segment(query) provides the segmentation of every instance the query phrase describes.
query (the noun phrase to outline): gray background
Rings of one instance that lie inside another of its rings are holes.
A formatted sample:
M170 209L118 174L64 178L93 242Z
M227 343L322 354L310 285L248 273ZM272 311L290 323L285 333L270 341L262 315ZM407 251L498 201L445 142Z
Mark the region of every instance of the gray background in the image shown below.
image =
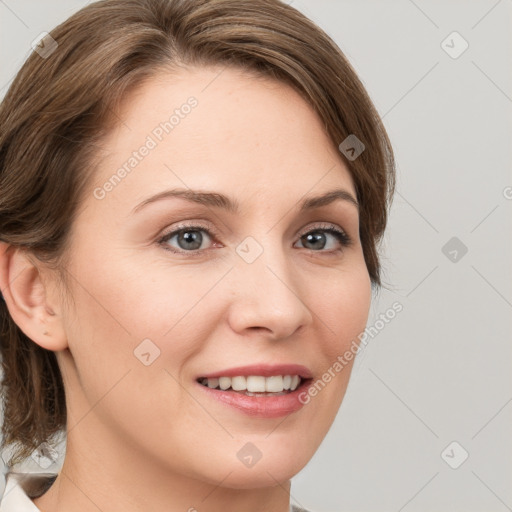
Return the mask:
M512 246L512 143L512 0L449 1L287 0L330 34L353 64L384 120L397 156L398 184L388 230L382 247L385 287L373 304L369 326L397 300L404 309L375 336L357 358L347 393L332 429L308 466L293 479L292 500L317 512L352 511L512 511L512 374L511 370ZM0 98L30 51L30 43L43 31L48 31L87 3L74 0L0 0ZM449 35L456 30L470 47L455 59L444 50L458 51L462 42ZM456 469L449 467L459 465L464 449L470 456ZM455 440L458 445L443 452Z

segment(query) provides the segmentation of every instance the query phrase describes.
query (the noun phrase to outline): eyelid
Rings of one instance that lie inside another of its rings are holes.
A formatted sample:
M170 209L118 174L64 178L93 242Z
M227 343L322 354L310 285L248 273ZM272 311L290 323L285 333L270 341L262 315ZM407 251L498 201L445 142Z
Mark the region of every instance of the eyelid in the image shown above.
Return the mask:
M320 222L320 224L312 226L308 225L298 233L299 238L310 232L317 230L326 230L333 229L338 232L342 233L344 235L349 239L352 239L345 230L336 224L327 222Z
M192 220L188 221L183 221L177 224L166 230L159 235L159 239L164 238L171 234L175 234L177 232L181 230L187 229L198 228L202 229L216 236L220 236L217 230L212 225L208 224L204 224L203 221L197 221Z

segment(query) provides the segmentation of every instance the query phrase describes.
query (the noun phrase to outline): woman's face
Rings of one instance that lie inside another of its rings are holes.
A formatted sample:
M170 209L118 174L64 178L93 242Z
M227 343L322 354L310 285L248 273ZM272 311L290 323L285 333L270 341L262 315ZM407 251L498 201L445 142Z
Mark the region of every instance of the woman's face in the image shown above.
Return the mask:
M65 381L69 412L68 456L77 453L105 467L117 461L116 472L123 471L122 461L136 460L138 468L155 467L208 482L236 488L257 488L288 479L301 470L317 449L333 421L345 393L353 361L333 373L338 356L342 356L365 328L371 300L371 286L361 247L357 206L345 197L300 208L305 201L340 188L356 198L351 177L336 147L329 140L317 115L300 96L285 84L255 78L233 69L203 68L160 76L136 90L118 114L122 121L104 142L101 162L95 171L94 182L72 227L69 279L76 308L69 307L62 318L70 349L57 353ZM249 375L257 378L218 381L224 385L280 386L295 374L312 377L294 393L277 396L246 396L243 391L212 389L198 382L199 377ZM162 195L172 190L218 194L200 202L177 195ZM321 380L325 385L306 401L305 387ZM321 377L331 368L330 383ZM300 365L305 368L282 368L278 365ZM228 209L220 194L234 204ZM237 369L253 364L261 368Z

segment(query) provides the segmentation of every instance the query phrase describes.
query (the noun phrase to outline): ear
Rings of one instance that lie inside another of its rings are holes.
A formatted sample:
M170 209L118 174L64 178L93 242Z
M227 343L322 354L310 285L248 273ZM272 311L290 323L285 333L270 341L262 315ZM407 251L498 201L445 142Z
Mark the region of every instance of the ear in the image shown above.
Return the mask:
M10 314L17 326L34 342L47 350L56 351L65 350L68 346L67 338L64 328L59 295L55 291L57 286L45 286L45 282L55 285L51 279L50 274L44 275L43 269L38 267L32 258L21 248L12 246L4 242L0 242L0 289Z

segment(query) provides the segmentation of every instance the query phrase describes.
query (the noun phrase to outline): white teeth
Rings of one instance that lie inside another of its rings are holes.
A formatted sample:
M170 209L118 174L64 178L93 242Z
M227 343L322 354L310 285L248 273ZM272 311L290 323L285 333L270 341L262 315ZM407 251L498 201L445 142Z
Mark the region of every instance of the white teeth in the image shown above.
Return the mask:
M265 377L259 376L248 376L247 379L247 385L246 390L250 392L265 392L266 388L265 379L266 381Z
M265 379L265 391L270 392L280 392L284 390L283 383L283 377L281 376L272 376Z
M233 390L238 391L242 391L247 389L246 378L245 376L239 376L231 378L231 386Z
M262 376L239 376L231 377L205 378L201 379L201 383L210 388L219 388L222 390L226 390L230 388L236 391L246 391L249 393L260 393L264 392L279 393L286 391L294 391L299 385L302 379L297 375L283 375L266 377Z
M219 386L221 390L225 390L231 387L231 378L229 377L221 377L217 380L219 380Z
M213 388L214 388L218 387L219 383L219 379L217 378L210 378L212 379L207 379L206 378L208 387Z

